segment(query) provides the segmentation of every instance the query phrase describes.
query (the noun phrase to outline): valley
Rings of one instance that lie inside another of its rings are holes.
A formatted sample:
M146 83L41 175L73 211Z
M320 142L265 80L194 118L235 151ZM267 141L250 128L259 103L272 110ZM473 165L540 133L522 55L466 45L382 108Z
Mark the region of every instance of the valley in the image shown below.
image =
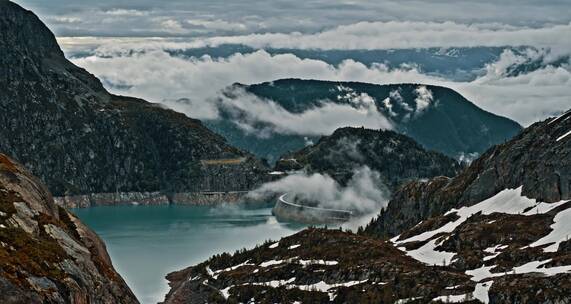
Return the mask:
M0 0L0 303L13 304L199 304L406 303L563 304L571 301L571 48L562 38L571 34L570 16L560 17L555 9L546 22L519 15L517 23L503 23L505 16L479 23L462 16L421 21L381 17L345 25L341 12L361 7L361 13L386 11L357 2L342 6L312 2L324 12L335 11L335 18L326 22L317 16L296 23L299 10L280 26L274 17L304 3L288 3L276 11L259 2L253 12L242 3L198 3L142 1L106 0L88 4L63 0L47 4L30 0ZM233 22L214 18L227 15L219 6L244 19ZM98 36L110 30L118 36Z

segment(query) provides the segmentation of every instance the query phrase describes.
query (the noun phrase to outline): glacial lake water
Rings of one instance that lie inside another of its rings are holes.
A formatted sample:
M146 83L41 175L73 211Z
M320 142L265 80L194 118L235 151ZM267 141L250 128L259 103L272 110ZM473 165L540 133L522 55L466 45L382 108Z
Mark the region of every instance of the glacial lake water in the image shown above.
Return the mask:
M251 248L267 239L275 240L301 230L304 226L278 223L271 214L271 208L267 206L228 205L217 207L170 205L172 206L128 206L96 207L72 210L79 218L96 232L104 240L116 270L121 274L142 304L161 302L169 289L165 277L167 273L185 268L203 261L215 254L225 252L233 252L244 247Z

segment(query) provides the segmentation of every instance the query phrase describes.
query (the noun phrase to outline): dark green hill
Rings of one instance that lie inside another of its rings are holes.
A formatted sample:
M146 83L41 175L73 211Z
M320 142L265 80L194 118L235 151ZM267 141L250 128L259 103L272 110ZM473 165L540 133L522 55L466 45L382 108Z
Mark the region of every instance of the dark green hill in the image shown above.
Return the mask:
M468 157L473 158L495 144L502 143L520 132L521 126L512 120L484 111L455 91L447 88L435 86L425 86L417 84L401 84L381 85L353 82L336 82L312 80L286 79L252 85L235 85L228 90L244 90L263 99L275 101L285 109L293 113L300 113L327 101L343 104L351 103L350 96L366 94L374 99L377 109L391 121L396 131L408 135L428 149L435 150L456 158ZM275 133L270 136L262 137L244 132L229 120L240 120L240 113L235 111L226 111L223 120L207 121L207 125L224 136L234 145L248 150L259 156L274 162L282 154L302 148L308 140L316 141L317 138L300 135L284 135ZM423 110L417 106L418 88L426 89L432 95L431 102ZM233 94L227 94L231 99Z
M304 169L311 173L319 173L326 174L334 178L342 185L351 179L356 168L366 166L379 173L384 185L393 191L401 184L407 181L438 176L446 176L453 177L461 170L461 166L453 159L440 153L426 150L412 139L404 135L391 131L375 130L347 127L338 129L330 136L322 137L319 142L294 153L283 156L276 164L276 170L283 171Z

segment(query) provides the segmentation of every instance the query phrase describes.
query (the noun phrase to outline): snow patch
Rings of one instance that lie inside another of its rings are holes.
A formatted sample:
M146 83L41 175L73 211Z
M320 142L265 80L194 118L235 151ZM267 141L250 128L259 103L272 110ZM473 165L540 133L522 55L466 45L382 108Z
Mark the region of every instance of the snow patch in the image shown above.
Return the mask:
M557 142L565 138L570 135L571 135L571 131L568 131L567 133L561 136L556 140Z
M490 270L497 266L484 266L480 268L475 269L466 271L466 274L472 276L471 280L477 282L490 278L499 277L510 274L520 274L535 273L539 273L543 274L547 276L551 276L562 273L571 272L571 265L551 267L548 268L544 266L552 260L550 259L546 260L540 261L533 261L520 266L516 267L509 271L498 273L492 273Z
M211 276L212 277L215 279L217 279L220 274L224 272L232 271L244 266L255 266L255 264L248 263L249 261L248 259L246 262L230 267L224 269L218 270L213 272ZM212 271L209 267L207 270L208 272L208 270ZM210 275L210 272L209 273Z
M304 265L302 266L315 265L320 265L333 266L338 264L338 262L337 261L333 261L315 260L299 260L299 264Z
M420 248L410 251L406 251L404 247L397 248L405 252L409 256L423 263L431 265L449 265L452 259L456 254L455 253L440 251L435 250L436 244L436 240L431 240Z
M508 245L497 245L495 246L484 249L484 252L491 254L483 258L483 261L487 261L492 259L499 255L502 252L500 251L508 247Z
M369 280L364 280L362 281L352 281L341 283L329 284L323 281L314 284L306 285L291 285L287 286L288 290L294 288L306 291L317 291L324 292L328 293L331 301L333 301L335 297L335 292L328 292L332 289L340 287L349 287L367 282Z
M280 171L273 171L268 174L270 175L281 175L285 174L284 172Z
M557 252L560 243L569 240L571 232L571 207L558 213L554 218L554 223L550 226L553 230L546 236L531 244L530 246L533 247L541 246L547 244L554 243L544 248L544 252Z
M434 301L440 301L446 303L462 303L466 301L466 299L470 296L467 294L462 294L460 295L454 295L440 296L433 299L431 300Z
M478 299L480 301L485 304L489 303L489 290L493 282L494 281L489 281L485 282L476 284L475 289L473 293L474 298Z
M488 215L493 213L516 214L522 214L525 209L532 207L538 207L533 213L526 212L524 215L528 215L546 212L568 201L564 201L550 204L546 203L539 203L535 200L522 196L522 185L518 188L514 189L505 189L492 197L470 207L463 207L459 209L454 208L444 215L455 214L459 216L457 220L448 223L435 230L424 232L418 235L399 241L400 235L390 240L394 243L401 244L416 241L425 241L440 233L451 233L471 216L480 212L484 215Z
M275 265L277 265L281 264L285 262L284 260L268 260L270 261L262 262L259 266L264 268L267 267Z

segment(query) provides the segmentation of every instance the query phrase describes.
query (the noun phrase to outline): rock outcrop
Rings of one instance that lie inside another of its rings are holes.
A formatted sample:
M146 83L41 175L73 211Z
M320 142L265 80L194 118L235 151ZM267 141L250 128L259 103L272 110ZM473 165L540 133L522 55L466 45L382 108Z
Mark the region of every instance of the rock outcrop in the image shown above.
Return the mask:
M210 131L199 121L140 99L113 95L107 92L97 78L67 60L60 49L53 34L34 14L9 1L1 0L0 5L0 137L0 151L10 154L46 183L55 196L100 193L136 192L145 193L160 192L166 194L181 192L214 191L235 191L248 190L262 182L267 167L247 153L231 146L220 136Z
M104 244L95 233L85 226L72 214L55 204L50 193L44 185L21 166L3 154L0 154L0 302L8 304L13 303L139 303L121 277L114 269Z
M559 117L536 123L526 129L508 142L493 147L476 160L465 170L454 178L439 177L435 179L410 183L394 194L388 208L381 213L380 217L366 229L373 234L393 236L415 225L422 220L443 214L452 208L469 206L491 197L504 189L514 189L521 186L523 195L540 201L553 202L571 199L571 137L568 132L571 131L571 110Z
M343 185L351 179L356 168L366 166L379 173L383 183L393 192L404 182L420 179L426 179L441 176L453 177L461 171L462 167L457 161L440 153L426 150L412 139L406 136L393 131L373 130L362 128L352 128L348 127L338 129L330 136L323 137L316 143L298 151L281 157L274 169L278 171L304 170L310 173L316 173L327 174Z

